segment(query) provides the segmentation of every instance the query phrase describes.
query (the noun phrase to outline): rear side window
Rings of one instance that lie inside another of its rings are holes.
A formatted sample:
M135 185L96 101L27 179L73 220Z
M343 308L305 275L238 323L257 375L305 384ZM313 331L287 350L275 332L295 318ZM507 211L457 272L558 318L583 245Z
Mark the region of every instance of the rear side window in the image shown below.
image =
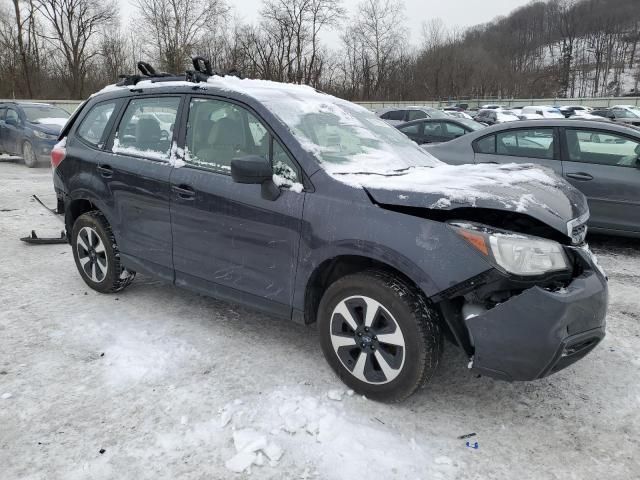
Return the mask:
M475 142L474 147L475 153L493 154L497 153L496 152L495 143L495 139L496 139L495 135L490 135L479 140Z
M76 135L88 143L98 148L102 148L104 139L105 130L118 102L114 101L112 102L106 102L95 105L85 116L77 130Z
M121 120L117 130L112 149L114 153L129 155L161 160L169 160L175 122L180 102L180 97L157 97L131 100Z
M504 155L529 158L550 159L554 159L554 135L552 127L542 129L516 130L497 134L496 147L496 153L500 155Z

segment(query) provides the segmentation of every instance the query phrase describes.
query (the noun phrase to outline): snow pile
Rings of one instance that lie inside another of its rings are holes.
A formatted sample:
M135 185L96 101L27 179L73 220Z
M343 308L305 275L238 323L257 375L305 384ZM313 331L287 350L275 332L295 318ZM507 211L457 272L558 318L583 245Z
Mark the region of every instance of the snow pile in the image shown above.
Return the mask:
M224 462L227 469L235 473L248 472L256 468L280 468L288 472L287 478L294 478L290 465L305 466L301 476L325 479L358 478L373 468L371 461L375 462L375 478L390 478L398 471L414 474L415 478L449 476L455 473L459 464L420 445L412 438L406 438L379 420L359 413L363 409L361 403L369 401L362 397L354 396L352 391L330 390L320 399L283 388L256 399L255 403L244 400L237 400L225 406L220 413L220 425L229 432L235 453ZM417 466L416 458L421 459Z

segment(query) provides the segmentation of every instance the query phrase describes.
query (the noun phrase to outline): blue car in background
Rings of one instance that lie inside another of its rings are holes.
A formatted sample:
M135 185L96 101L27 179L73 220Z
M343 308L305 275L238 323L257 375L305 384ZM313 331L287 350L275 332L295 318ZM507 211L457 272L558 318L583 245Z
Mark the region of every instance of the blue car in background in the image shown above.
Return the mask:
M70 115L66 110L49 104L41 103L13 102L0 103L0 153L22 156L25 165L31 168L37 166L38 162L49 162L51 149L57 142L57 138Z

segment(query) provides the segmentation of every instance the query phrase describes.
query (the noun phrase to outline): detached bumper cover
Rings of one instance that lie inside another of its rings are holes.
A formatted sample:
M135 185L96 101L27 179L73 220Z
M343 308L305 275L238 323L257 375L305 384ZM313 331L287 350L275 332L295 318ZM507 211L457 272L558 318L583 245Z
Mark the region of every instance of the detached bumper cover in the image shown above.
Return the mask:
M475 347L473 368L486 375L510 381L524 381L537 379L546 376L570 365L590 352L605 337L605 321L608 299L607 281L603 274L594 264L589 255L582 251L578 253L589 267L583 274L575 278L567 288L559 292L551 292L539 287L533 287L497 306L482 315L468 319L466 324Z

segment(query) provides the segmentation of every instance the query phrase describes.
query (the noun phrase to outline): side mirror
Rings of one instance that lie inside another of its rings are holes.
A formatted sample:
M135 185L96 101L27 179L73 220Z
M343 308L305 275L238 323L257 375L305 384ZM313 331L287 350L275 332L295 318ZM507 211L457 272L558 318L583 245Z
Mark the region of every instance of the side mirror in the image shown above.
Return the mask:
M613 114L609 114L608 116L607 114L607 118L609 118L611 120L615 120L616 118L617 117Z
M269 160L255 154L231 160L231 175L234 182L245 184L261 184L262 188L261 191L263 198L270 200L276 200L280 195L280 191L273 181L273 170Z
M18 125L18 120L12 117L6 119L5 122L7 125L11 125L17 127Z

